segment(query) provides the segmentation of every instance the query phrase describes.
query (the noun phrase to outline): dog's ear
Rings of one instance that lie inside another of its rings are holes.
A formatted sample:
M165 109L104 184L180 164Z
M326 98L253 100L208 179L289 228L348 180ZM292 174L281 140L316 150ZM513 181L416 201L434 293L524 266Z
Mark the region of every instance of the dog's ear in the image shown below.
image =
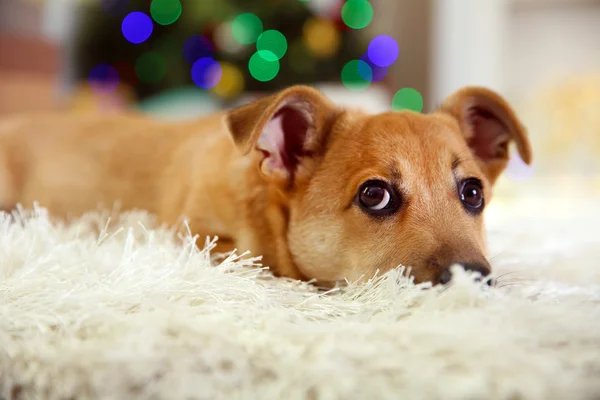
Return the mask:
M515 142L521 159L527 164L532 164L532 151L526 130L506 101L498 94L488 89L477 87L468 87L458 91L445 100L439 111L448 113L458 120L464 138L474 154L479 160L488 180L493 184L507 165L509 158L509 143Z
M336 108L325 96L315 89L305 86L294 86L277 93L228 112L225 118L226 125L236 145L244 155L256 150L261 154L260 169L265 176L291 185L296 176L311 166L311 158L315 156L323 146L323 137L330 128L332 118L335 113Z

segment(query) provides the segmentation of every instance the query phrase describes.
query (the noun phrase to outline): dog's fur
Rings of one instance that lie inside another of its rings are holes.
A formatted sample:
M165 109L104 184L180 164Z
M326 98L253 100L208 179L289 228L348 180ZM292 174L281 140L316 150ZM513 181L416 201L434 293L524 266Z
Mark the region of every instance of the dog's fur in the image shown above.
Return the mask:
M344 279L355 280L402 265L411 267L416 281L439 281L442 273L453 263L475 263L489 273L482 216L469 213L464 209L456 185L463 178L477 178L482 182L485 201L489 204L492 186L508 162L510 141L515 141L521 158L530 164L532 156L525 130L507 103L497 94L484 88L468 87L449 97L438 110L428 115L409 112L389 112L374 116L338 108L315 89L297 85L242 107L192 122L161 122L139 115L40 115L15 117L0 124L0 208L10 209L20 203L27 208L37 201L58 217L76 216L102 205L109 207L118 202L122 209L144 209L156 214L161 222L174 225L182 216L188 218L192 231L202 237L219 235L219 251L251 250L279 275L299 279L314 279L325 285ZM388 182L402 194L400 210L386 217L374 217L364 212L355 200L361 183L374 178Z

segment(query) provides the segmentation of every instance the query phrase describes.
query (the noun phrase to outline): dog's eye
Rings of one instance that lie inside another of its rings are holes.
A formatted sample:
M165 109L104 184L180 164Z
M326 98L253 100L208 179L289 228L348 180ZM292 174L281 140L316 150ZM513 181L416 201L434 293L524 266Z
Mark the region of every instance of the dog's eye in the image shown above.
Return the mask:
M483 190L482 185L480 181L476 179L468 179L463 181L460 187L459 195L462 202L464 206L469 212L477 214L483 210L484 202Z
M389 184L383 181L371 180L362 184L358 191L357 198L359 204L363 210L372 215L381 216L395 212L398 207L398 201L394 190Z

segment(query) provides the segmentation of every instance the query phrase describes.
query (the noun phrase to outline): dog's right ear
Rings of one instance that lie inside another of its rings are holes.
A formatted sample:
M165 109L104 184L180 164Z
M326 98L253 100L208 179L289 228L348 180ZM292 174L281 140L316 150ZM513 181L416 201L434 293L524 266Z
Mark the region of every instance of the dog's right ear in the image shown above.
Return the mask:
M236 145L244 155L256 150L262 154L260 169L265 176L290 185L300 170L310 165L310 159L317 154L323 145L324 136L330 127L336 108L325 96L315 89L305 86L294 86L280 92L228 112L225 118L226 125Z
M509 144L512 142L516 143L519 155L526 164L532 164L532 151L530 142L525 128L505 99L497 93L488 89L480 87L465 87L447 98L439 110L452 116L457 120L461 128L461 133L467 144L478 161L490 183L493 184L509 162Z

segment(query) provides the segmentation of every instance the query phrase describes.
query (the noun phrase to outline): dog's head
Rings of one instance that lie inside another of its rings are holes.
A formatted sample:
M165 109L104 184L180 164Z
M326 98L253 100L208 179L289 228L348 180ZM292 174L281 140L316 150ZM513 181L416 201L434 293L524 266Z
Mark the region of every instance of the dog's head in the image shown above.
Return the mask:
M531 151L525 130L505 100L495 93L484 88L466 88L449 97L438 110L428 115L409 112L392 112L370 115L338 108L316 90L300 85L229 112L226 121L235 142L244 154L255 152L260 171L269 184L277 188L286 200L288 212L286 244L296 266L305 277L325 283L347 279L353 281L403 265L410 268L416 282L446 283L451 279L450 266L458 264L486 275L491 271L486 256L486 243L482 213L492 196L492 187L509 160L509 144L514 140L521 158L527 163L531 162Z

